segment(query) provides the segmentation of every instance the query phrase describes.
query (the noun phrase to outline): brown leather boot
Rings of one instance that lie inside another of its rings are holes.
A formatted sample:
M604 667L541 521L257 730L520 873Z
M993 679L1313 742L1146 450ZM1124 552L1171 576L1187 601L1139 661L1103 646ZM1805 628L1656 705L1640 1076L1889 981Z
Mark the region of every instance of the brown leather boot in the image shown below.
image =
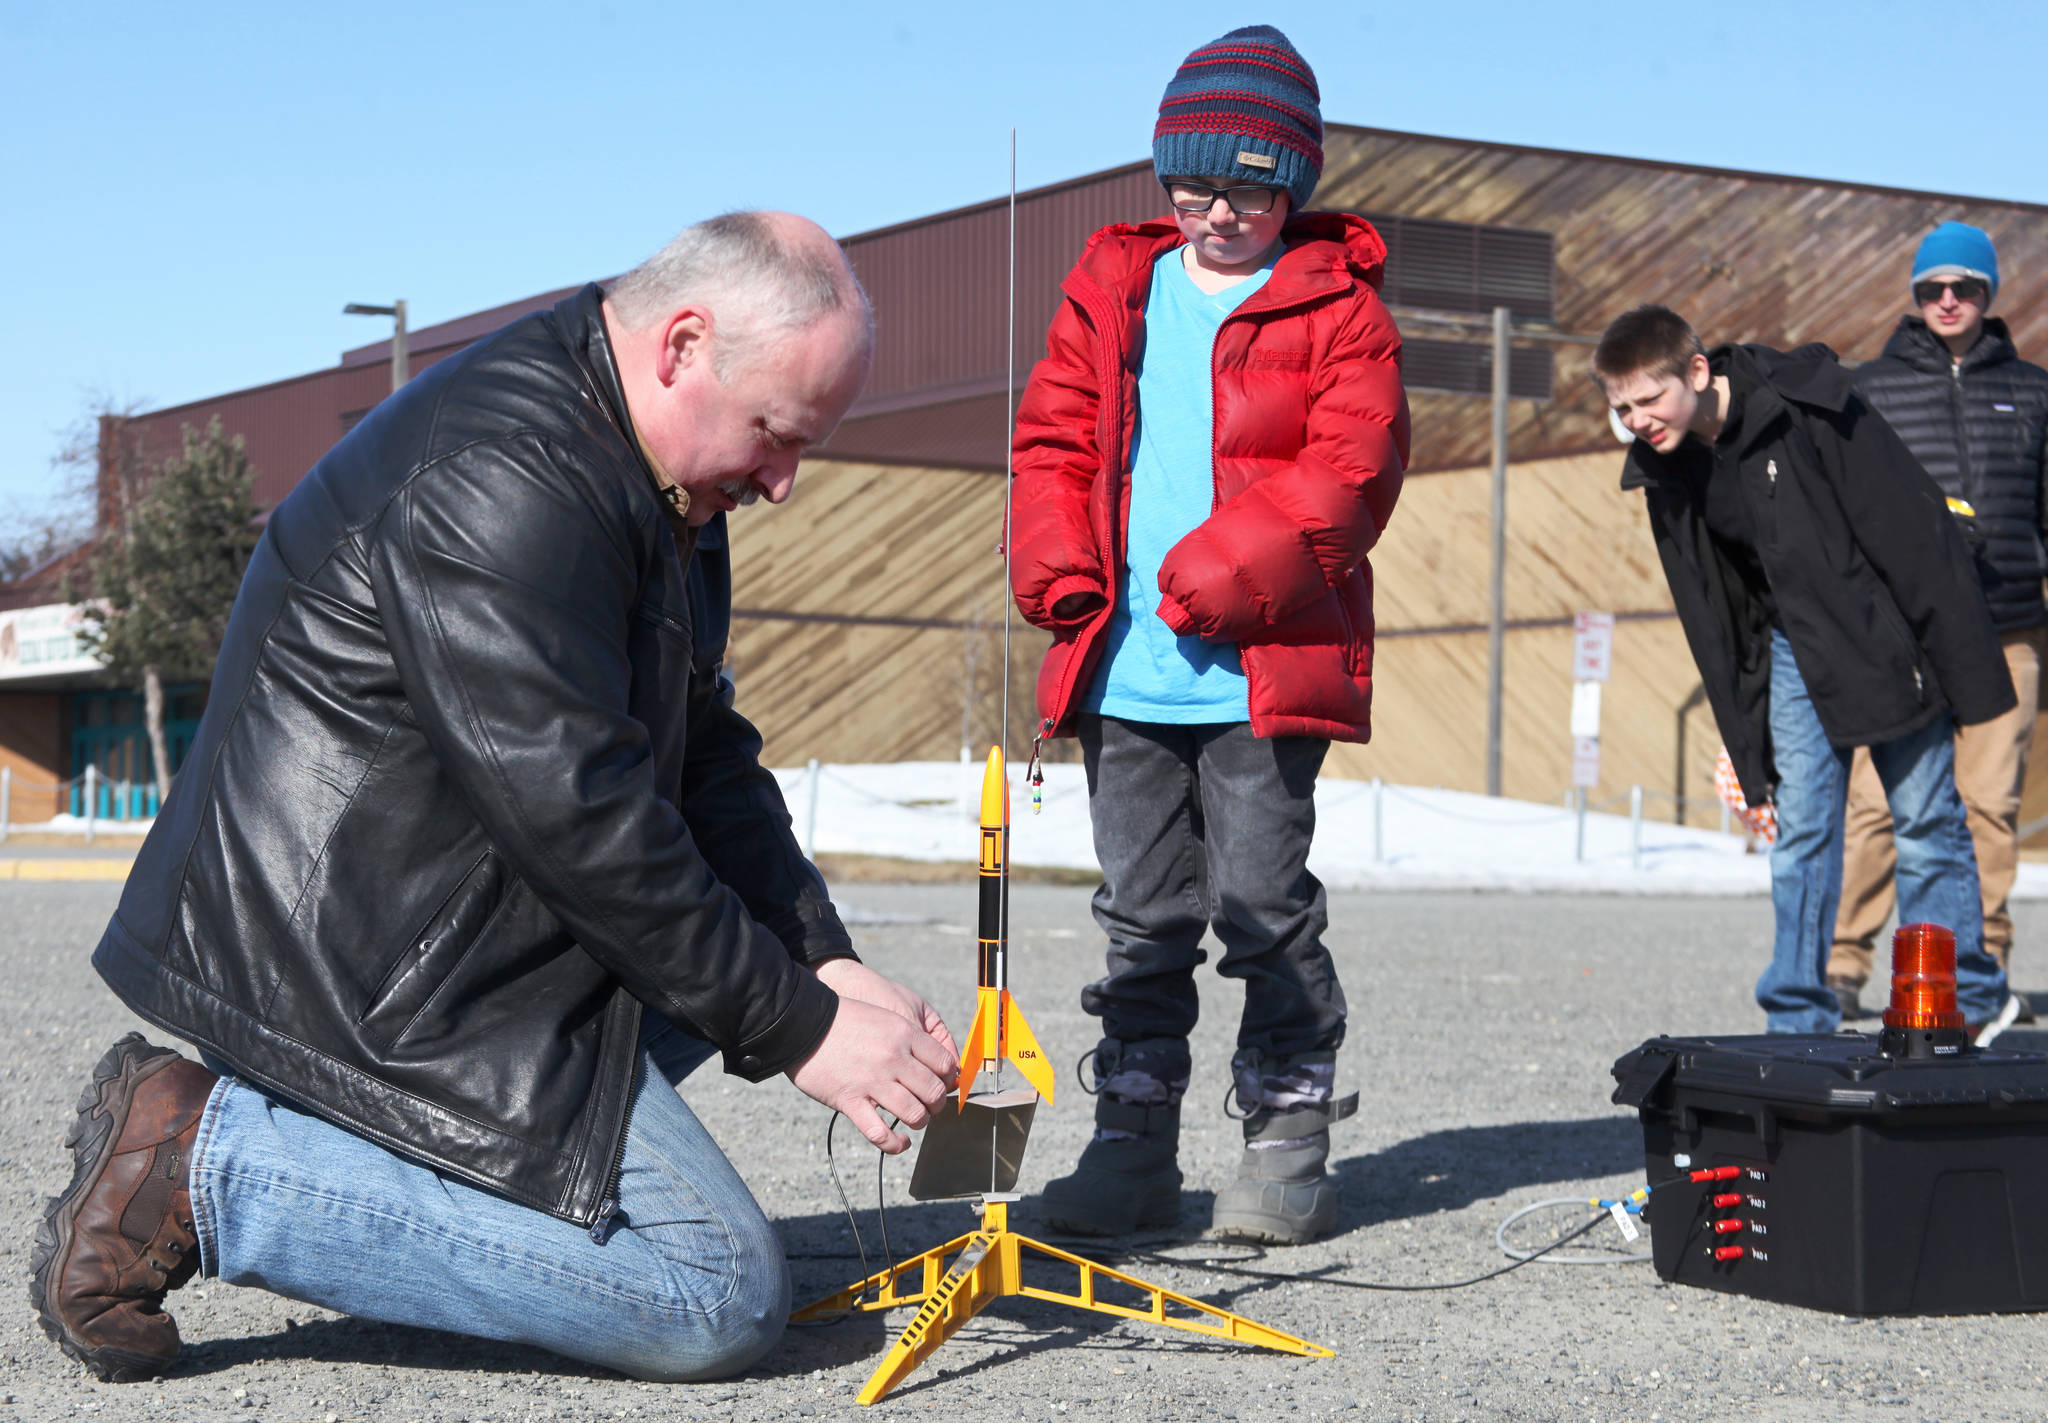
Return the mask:
M200 1118L217 1077L199 1065L131 1033L118 1041L99 1062L78 1104L78 1117L64 1143L74 1151L74 1180L51 1201L37 1230L30 1262L30 1297L46 1333L68 1354L108 1382L140 1381L165 1372L178 1356L180 1341L175 1320L161 1309L165 1294L193 1277L199 1260L189 1192L189 1159Z

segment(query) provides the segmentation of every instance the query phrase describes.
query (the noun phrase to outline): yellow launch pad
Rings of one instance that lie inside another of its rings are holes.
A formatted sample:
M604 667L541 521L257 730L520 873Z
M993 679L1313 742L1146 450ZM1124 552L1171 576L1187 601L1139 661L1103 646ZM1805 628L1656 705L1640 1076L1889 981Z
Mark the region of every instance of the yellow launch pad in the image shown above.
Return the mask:
M915 1199L981 1198L981 1227L795 1311L792 1322L812 1322L915 1304L920 1309L856 1398L863 1405L876 1402L991 1302L1014 1295L1311 1357L1333 1357L1331 1350L1008 1230L1007 1215L1037 1099L1052 1102L1055 1074L1007 986L1009 796L1002 749L992 746L985 769L981 800L977 998L975 1017L961 1047L957 1110L935 1116L925 1130L910 1188ZM1077 1286L1069 1293L1024 1283L1025 1260L1075 1269ZM1000 1087L1003 1064L1014 1064L1031 1088L969 1094L978 1074L988 1073Z
M793 1323L824 1319L843 1313L877 1311L915 1303L922 1307L856 1397L861 1405L873 1404L904 1379L968 1321L997 1299L1019 1296L1311 1357L1335 1357L1331 1350L1016 1233L1007 1228L1007 1201L984 1199L980 1228L896 1265L793 1313ZM1075 1267L1079 1285L1073 1294L1024 1284L1023 1265L1027 1253ZM1110 1302L1097 1296L1105 1280L1146 1298L1144 1308Z

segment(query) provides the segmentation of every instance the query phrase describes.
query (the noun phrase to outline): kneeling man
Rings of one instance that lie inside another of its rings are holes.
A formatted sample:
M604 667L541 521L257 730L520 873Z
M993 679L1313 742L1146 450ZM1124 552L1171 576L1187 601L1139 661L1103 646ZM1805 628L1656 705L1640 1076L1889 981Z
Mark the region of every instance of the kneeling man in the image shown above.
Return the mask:
M104 1379L161 1374L180 1348L163 1296L199 1271L354 1315L533 1344L644 1379L692 1379L742 1370L773 1346L789 1307L785 1264L769 1222L673 1086L713 1052L748 1080L783 1073L887 1149L907 1146L877 1109L918 1127L954 1073L951 1037L921 997L861 966L720 672L730 611L723 513L789 494L801 451L830 432L864 383L873 345L870 309L835 243L811 223L782 214L733 214L695 227L605 292L594 285L431 368L369 414L273 512L238 596L198 736L93 960L130 1009L202 1048L204 1067L131 1034L102 1059L78 1107L74 1179L45 1214L32 1255L31 1293L46 1332Z

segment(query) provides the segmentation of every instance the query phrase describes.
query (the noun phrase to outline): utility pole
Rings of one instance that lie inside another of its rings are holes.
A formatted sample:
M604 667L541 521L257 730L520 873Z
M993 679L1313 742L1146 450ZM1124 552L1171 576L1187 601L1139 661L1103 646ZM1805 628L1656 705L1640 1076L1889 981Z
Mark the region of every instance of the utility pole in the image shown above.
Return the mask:
M1508 445L1508 412L1512 314L1507 306L1496 306L1492 311L1491 432L1492 446L1490 604L1486 771L1488 796L1502 795L1504 595Z
M1491 480L1491 556L1486 771L1487 795L1502 794L1503 678L1505 617L1506 501L1511 345L1514 340L1551 345L1596 346L1598 338L1559 330L1545 321L1516 321L1510 307L1494 306L1490 320L1477 314L1397 306L1392 311L1399 325L1441 329L1465 336L1491 335L1492 457Z
M391 363L392 391L396 393L409 379L409 357L407 323L407 301L399 299L389 306L357 303L349 303L344 308L344 314L392 317L394 321Z

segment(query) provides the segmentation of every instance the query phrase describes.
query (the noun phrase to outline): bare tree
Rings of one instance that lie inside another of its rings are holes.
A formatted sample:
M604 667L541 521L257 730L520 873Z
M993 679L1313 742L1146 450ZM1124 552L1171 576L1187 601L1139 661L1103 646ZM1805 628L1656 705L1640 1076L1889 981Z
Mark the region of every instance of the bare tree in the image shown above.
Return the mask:
M144 484L121 442L126 433L116 419L102 423L113 450L102 444L99 495L103 523L91 565L91 598L84 608L80 644L103 660L115 676L143 689L146 722L160 798L169 794L170 771L163 725L163 681L210 677L237 590L256 542L253 477L240 436L226 437L217 418L202 432L182 427L182 452L163 462ZM78 594L67 586L67 601Z
M147 407L141 400L120 400L105 392L88 392L82 414L60 432L58 449L51 459L51 475L38 497L10 499L0 510L0 583L27 577L89 541L99 520L104 484L113 483L131 499L138 496L143 481L142 462L132 429L126 422Z

